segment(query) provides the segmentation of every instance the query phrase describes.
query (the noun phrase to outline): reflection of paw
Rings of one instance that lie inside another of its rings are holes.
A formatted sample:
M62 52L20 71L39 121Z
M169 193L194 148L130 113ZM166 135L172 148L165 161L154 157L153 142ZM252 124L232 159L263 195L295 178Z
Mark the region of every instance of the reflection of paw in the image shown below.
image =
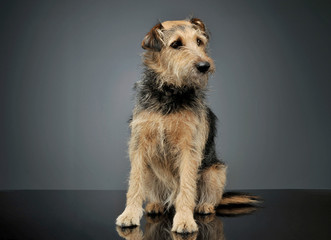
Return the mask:
M127 228L129 227L124 228L117 226L116 229L120 237L125 238L127 240L139 240L143 239L143 234L140 228L139 227Z
M145 208L146 213L150 215L154 215L163 214L165 209L165 208L162 204L158 203L148 203Z
M142 209L134 209L132 208L128 209L128 208L117 218L116 223L116 225L121 227L125 227L138 226L142 215Z
M164 220L166 216L164 215L160 215L160 214L158 215L146 215L146 219L147 223L150 223L155 224L160 222Z
M172 232L183 233L191 233L196 232L198 231L198 227L193 217L193 214L191 213L184 213L178 212L177 214L176 212L173 222Z
M196 205L195 211L199 214L201 214L206 215L215 213L215 209L213 205L212 204L204 203L205 204L201 204L197 206Z
M198 236L197 232L192 233L188 234L183 234L172 232L172 236L173 240L196 240L197 238L197 234Z
M196 217L196 219L198 223L207 224L213 221L214 219L215 221L216 215L217 214L197 214Z

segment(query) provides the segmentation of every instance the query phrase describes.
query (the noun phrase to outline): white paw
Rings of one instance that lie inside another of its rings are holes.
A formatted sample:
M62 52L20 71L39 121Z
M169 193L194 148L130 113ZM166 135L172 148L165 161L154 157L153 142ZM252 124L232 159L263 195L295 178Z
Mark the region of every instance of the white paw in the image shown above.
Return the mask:
M142 209L134 209L129 208L131 209L125 209L125 211L118 217L115 224L121 227L125 227L138 226L140 223L140 219L142 215L143 212Z
M196 232L198 231L198 227L193 217L193 214L183 214L179 212L180 213L176 213L173 222L172 232L183 233L191 233Z

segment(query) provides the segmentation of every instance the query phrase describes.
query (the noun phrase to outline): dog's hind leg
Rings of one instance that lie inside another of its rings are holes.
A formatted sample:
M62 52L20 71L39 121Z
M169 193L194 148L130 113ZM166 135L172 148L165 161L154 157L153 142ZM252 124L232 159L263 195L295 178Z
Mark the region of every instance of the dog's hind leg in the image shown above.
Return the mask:
M202 170L198 184L198 202L195 211L200 214L210 214L215 213L215 208L219 203L222 198L223 193L226 181L226 166L221 163L217 163L207 168Z

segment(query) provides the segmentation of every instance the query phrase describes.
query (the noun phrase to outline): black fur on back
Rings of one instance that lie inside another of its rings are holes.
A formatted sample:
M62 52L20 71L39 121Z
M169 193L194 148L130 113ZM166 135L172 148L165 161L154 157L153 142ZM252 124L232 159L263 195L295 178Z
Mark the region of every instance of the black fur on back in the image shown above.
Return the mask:
M217 131L216 126L217 118L210 108L207 108L207 116L209 127L209 131L207 141L204 150L204 157L202 161L202 163L200 167L200 170L207 168L213 165L219 163L223 163L217 158L215 144L215 139Z

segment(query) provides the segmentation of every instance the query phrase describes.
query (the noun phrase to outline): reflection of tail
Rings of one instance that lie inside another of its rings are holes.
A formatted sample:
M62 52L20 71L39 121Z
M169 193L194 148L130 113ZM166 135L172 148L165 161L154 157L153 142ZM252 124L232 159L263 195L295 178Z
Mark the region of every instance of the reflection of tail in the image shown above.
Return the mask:
M217 215L224 216L237 216L242 215L249 214L255 211L260 207L261 207L262 200L260 197L252 195L246 193L236 192L227 192L223 194L222 199L216 209L216 211Z

